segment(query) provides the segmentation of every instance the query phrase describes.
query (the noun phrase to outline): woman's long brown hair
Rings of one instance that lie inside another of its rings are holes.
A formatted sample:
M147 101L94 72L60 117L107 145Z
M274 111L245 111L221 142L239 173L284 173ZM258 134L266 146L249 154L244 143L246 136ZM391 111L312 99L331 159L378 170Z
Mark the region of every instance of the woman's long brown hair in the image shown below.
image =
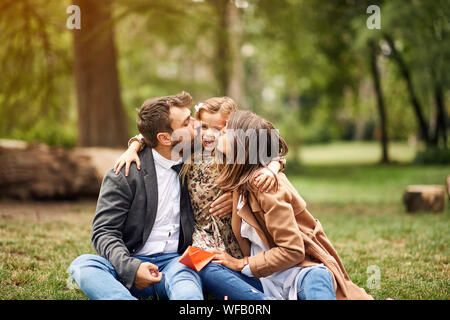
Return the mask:
M236 111L230 115L227 124L227 132L232 131L228 136L227 143L234 149L233 156L233 164L228 161L221 165L221 172L215 183L222 189L226 191L238 190L245 193L253 188L251 183L257 170L268 165L268 162L260 158L260 148L265 148L264 150L272 150L272 146L278 145L279 149L276 157L285 156L288 151L288 147L285 141L272 124L261 117L249 111ZM250 151L255 149L250 147L250 143L257 141L257 152L256 161L250 161L252 156L254 160L256 155L252 155ZM255 135L251 138L251 134L246 134L244 139L236 134L240 130L245 133L251 132ZM238 148L245 150L244 155L244 159L238 159Z

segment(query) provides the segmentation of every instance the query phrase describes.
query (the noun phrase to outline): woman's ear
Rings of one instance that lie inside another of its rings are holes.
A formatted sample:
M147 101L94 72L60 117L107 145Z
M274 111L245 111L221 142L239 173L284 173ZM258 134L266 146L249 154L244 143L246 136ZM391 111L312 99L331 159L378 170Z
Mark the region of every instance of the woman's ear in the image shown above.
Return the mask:
M169 133L165 132L161 133L158 133L157 136L157 140L163 145L168 146L172 145L171 135Z

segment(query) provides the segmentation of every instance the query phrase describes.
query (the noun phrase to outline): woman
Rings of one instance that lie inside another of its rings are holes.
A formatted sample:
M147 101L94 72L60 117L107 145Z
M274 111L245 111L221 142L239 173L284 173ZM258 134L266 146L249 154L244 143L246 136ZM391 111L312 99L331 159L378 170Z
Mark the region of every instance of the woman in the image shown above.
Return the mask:
M277 191L263 193L253 187L251 182L256 172L267 165L267 161L259 157L255 164L248 160L255 155L251 152L256 143L258 155L262 154L276 146L283 156L287 151L287 146L271 123L248 111L237 111L230 116L227 125L218 141L217 150L234 161L224 164L217 182L218 186L224 190L233 192L233 201L232 228L245 258L237 259L224 252L216 251L214 262L247 275L260 278L265 295L280 299L373 299L364 290L351 282L337 253L325 234L319 221L315 219L306 208L305 202L283 173L277 173ZM238 161L239 147L243 152L245 161ZM243 135L236 135L237 130L254 133Z

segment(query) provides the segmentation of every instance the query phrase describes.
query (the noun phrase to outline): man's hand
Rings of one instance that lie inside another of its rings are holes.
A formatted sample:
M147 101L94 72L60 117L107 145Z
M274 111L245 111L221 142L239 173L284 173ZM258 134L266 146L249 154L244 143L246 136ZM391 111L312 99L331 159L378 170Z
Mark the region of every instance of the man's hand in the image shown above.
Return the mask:
M148 288L152 284L160 282L162 278L162 273L158 271L158 267L152 263L146 262L140 263L140 265L136 273L134 284L136 289L141 290Z
M211 204L209 212L213 215L222 218L228 215L231 215L232 211L232 205L233 203L232 198L232 194L231 192L227 192L218 198Z

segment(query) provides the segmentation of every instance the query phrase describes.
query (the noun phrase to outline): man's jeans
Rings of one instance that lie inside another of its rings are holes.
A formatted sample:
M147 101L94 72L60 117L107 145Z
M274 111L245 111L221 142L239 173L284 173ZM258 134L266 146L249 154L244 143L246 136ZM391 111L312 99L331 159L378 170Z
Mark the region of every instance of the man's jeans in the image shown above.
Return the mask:
M143 290L138 290L133 286L129 291L124 285L118 281L118 277L112 264L106 259L100 256L89 254L81 255L72 262L70 266L70 272L72 277L79 287L90 299L101 300L136 300L136 298L143 298L152 296L160 299L181 300L203 300L203 295L202 290L201 281L197 273L193 270L178 262L180 256L176 253L169 254L157 254L149 256L134 256L143 262L149 262L158 266L159 271L163 273L161 282L154 284Z

